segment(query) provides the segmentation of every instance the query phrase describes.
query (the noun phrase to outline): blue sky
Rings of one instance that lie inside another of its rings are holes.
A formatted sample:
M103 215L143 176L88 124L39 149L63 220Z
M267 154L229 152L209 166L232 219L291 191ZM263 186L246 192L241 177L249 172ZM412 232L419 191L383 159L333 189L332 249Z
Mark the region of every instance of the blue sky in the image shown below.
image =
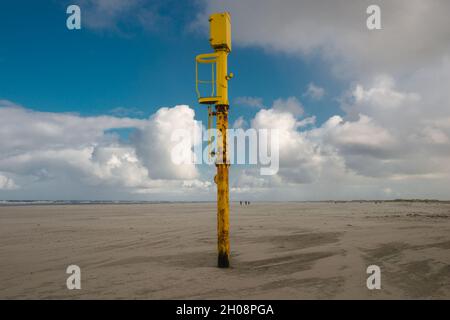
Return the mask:
M160 107L181 104L197 106L194 83L194 58L197 54L211 51L207 39L207 34L194 30L188 31L189 24L193 23L197 13L205 8L199 3L184 1L172 1L158 9L159 13L169 18L170 22L150 30L131 25L122 25L120 30L95 30L85 27L80 30L71 31L66 28L66 3L58 1L2 1L0 13L0 37L2 44L0 51L0 98L10 100L35 110L57 112L74 112L84 115L95 115L109 113L116 108L128 108L131 115L141 117L151 114ZM306 114L316 114L319 123L339 111L335 99L340 93L342 85L330 75L319 59L310 58L306 61L285 53L270 51L257 47L235 45L229 59L229 68L235 74L230 91L231 99L241 96L253 96L263 98L265 105L270 106L275 99L293 96L304 101ZM328 93L323 101L312 101L302 96L310 82L325 87ZM231 115L231 120L242 115L248 117L258 110L235 106Z
M272 176L261 176L255 166L232 166L230 180L232 199L271 200L383 199L404 198L450 198L450 97L448 89L450 74L449 2L445 0L428 1L416 0L360 0L297 0L199 0L189 1L135 0L7 1L0 2L0 199L63 199L214 200L214 166L176 165L171 160L171 133L178 128L195 128L197 120L206 121L206 110L196 102L194 56L212 51L208 42L208 14L229 11L232 17L233 49L229 57L229 69L235 76L230 82L230 125L243 116L245 127L277 129L281 135L278 172ZM66 8L71 3L81 7L81 30L68 30ZM367 27L367 7L374 2L380 7L382 29L372 30ZM324 94L314 97L306 92L311 85ZM258 102L257 108L248 104L251 99ZM191 144L184 146L191 152Z

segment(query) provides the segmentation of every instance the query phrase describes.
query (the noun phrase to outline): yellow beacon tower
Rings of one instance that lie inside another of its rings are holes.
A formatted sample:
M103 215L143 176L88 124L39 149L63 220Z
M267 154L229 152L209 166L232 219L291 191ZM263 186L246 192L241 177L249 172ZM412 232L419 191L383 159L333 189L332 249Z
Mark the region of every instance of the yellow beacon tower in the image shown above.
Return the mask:
M232 73L228 74L227 67L227 61L228 55L231 51L231 18L229 13L213 13L209 18L210 26L210 35L209 42L215 53L199 54L196 58L196 89L199 103L208 105L208 129L210 129L212 117L216 116L217 131L216 152L210 152L211 141L208 142L209 155L216 154L216 161L217 173L214 180L217 185L217 225L218 247L218 267L223 268L228 268L230 252L229 237L229 164L227 149L227 138L229 102L228 97L228 81L233 77ZM198 68L199 64L210 64L212 77L211 80L205 81L198 79ZM201 96L199 89L199 84L211 84L211 94L208 96ZM215 111L211 110L213 105L215 105Z

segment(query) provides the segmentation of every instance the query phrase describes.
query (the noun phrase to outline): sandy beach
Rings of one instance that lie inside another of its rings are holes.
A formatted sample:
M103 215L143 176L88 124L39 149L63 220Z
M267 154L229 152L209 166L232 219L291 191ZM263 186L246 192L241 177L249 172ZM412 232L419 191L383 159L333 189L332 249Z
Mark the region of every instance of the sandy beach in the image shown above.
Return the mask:
M107 299L111 298L128 299L395 299L450 298L450 204L433 202L350 202L344 203L324 202L320 203L253 203L249 206L231 205L231 269L216 269L216 220L214 203L137 204L1 206L0 211L0 299ZM82 290L67 290L66 285L66 267L74 263L81 268ZM366 267L373 264L381 267L381 290L368 290L366 286Z

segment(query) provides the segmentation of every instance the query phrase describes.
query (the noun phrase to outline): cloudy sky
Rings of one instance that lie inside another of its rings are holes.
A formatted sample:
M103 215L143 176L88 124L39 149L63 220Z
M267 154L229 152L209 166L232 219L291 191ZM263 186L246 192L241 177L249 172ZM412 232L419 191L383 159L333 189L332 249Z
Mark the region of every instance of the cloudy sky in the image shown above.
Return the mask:
M261 176L257 167L238 165L231 168L231 200L313 200L336 199L450 198L450 10L450 2L446 0L333 0L246 0L148 1L140 0L7 1L0 3L0 199L211 200L215 199L214 166L188 164L176 165L169 160L173 144L170 138L174 128L197 128L197 120L206 121L206 110L196 103L194 58L196 54L210 52L208 41L208 14L217 11L230 11L233 25L233 50L228 67L235 75L230 84L231 107L230 120L233 127L278 129L280 133L280 170L276 176ZM68 4L77 4L81 7L82 29L69 31L66 26ZM382 30L368 30L366 9L372 3L381 7Z

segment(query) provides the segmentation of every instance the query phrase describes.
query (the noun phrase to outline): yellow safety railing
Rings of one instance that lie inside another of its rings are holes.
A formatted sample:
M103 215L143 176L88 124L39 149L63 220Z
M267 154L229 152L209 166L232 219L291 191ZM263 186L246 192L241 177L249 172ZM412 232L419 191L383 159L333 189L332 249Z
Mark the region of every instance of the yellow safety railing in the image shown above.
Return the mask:
M215 75L215 71L217 60L217 53L209 53L207 54L201 54L196 56L196 91L199 102L203 104L213 104L219 100L215 95L216 90L215 89L216 84ZM211 64L211 80L199 80L198 69L198 64ZM199 88L199 84L211 84L211 95L208 97L202 97Z

